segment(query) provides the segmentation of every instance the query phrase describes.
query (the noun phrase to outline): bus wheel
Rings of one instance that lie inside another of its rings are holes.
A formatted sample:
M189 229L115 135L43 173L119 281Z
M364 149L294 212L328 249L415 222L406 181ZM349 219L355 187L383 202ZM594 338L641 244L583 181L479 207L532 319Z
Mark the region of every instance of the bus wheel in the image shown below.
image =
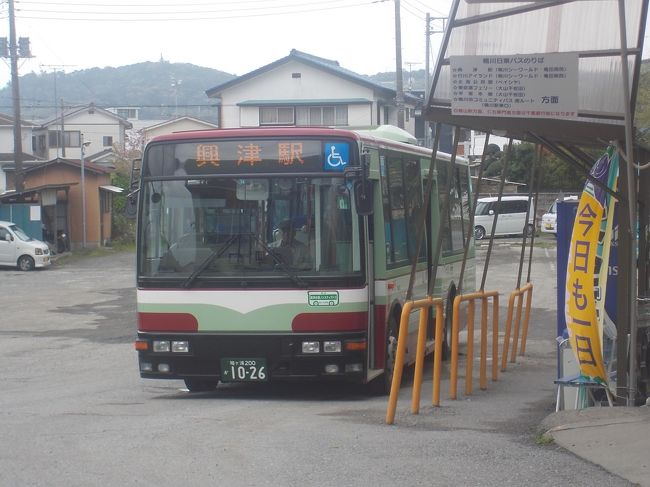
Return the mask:
M395 361L397 350L398 328L398 321L393 314L389 319L386 341L385 358L384 373L372 381L368 384L370 393L374 395L386 395L390 393L395 365Z
M203 379L185 379L184 382L189 392L202 392L211 391L215 390L218 384L219 380Z
M444 323L443 336L442 359L447 361L450 357L451 347L451 338L453 318L453 304L456 294L456 288L452 285L448 291L445 309Z
M481 240L485 238L486 234L486 230L481 226L476 226L474 230L474 236L476 240Z

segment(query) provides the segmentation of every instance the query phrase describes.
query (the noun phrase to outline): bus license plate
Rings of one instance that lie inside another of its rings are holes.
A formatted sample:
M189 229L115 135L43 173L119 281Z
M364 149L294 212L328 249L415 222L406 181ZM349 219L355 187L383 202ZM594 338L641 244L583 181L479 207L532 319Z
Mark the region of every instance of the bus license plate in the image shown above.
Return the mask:
M244 358L221 358L221 382L257 382L268 381L268 373L266 365L266 359L262 358L242 359Z

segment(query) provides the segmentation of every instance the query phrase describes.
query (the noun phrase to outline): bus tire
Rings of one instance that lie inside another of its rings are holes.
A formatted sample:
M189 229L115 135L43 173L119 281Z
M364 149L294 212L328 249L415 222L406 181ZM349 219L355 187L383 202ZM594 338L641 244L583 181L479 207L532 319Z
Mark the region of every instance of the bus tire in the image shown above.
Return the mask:
M184 379L185 385L189 392L202 392L211 391L215 390L217 386L219 381L215 379Z
M452 284L448 290L445 308L443 335L442 358L444 362L450 358L451 350L451 343L452 339L451 335L452 331L453 315L453 303L456 296L456 287Z
M382 396L390 393L395 365L395 360L397 348L397 341L399 329L399 320L397 320L393 312L389 318L386 336L385 349L385 356L384 373L380 376L374 379L368 384L370 394L375 395Z

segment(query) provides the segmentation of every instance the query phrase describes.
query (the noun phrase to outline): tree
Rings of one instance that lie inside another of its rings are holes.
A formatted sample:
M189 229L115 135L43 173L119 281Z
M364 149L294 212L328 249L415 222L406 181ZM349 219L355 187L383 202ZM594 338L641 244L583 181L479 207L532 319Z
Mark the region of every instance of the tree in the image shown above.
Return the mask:
M128 218L125 211L127 201L127 197L130 190L130 184L132 161L141 157L141 143L137 141L136 139L128 138L125 148L114 145L113 150L117 157L115 164L115 170L111 177L113 185L124 189L123 193L114 195L112 209L112 227L114 240L125 242L133 242L135 239L135 220Z
M577 167L547 151L544 151L541 163L541 182L540 191L580 191L584 185L586 174ZM512 145L511 155L507 177L508 181L518 182L526 184L530 183L530 174L536 154L536 145L528 142L523 142ZM485 177L497 178L501 176L506 153L493 151L486 159ZM592 154L595 161L599 155ZM489 166L487 160L490 160Z

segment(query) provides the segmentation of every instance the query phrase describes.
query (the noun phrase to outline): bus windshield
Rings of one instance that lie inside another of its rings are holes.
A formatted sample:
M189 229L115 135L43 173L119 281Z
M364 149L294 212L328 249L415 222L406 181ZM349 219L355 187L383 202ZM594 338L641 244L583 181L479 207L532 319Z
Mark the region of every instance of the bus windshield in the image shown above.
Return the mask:
M352 184L339 177L293 177L237 178L230 177L145 181L142 185L142 200L139 271L141 277L180 277L190 286L196 279L209 279L211 286L225 280L224 286L233 286L232 280L267 280L272 277L289 278L295 282L310 278L361 275L362 265L359 220L353 208L354 201Z

